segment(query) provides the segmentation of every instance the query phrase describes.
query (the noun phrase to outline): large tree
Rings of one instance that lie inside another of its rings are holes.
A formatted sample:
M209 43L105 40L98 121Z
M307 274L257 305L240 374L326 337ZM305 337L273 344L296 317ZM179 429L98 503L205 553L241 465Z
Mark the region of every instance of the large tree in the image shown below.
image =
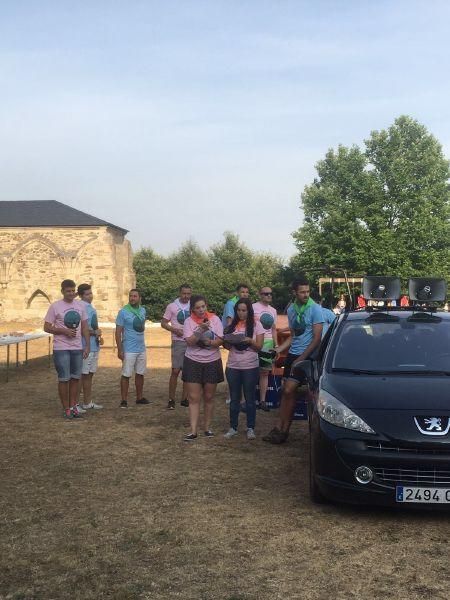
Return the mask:
M364 148L339 146L337 150L330 150L316 166L318 176L311 185L307 185L301 197L305 223L293 235L300 254L296 261L298 268L307 271L337 265L345 267L350 274L394 274L405 278L416 275L448 275L450 264L449 240L450 228L449 164L443 155L441 146L425 127L410 117L401 116L386 130L372 132Z

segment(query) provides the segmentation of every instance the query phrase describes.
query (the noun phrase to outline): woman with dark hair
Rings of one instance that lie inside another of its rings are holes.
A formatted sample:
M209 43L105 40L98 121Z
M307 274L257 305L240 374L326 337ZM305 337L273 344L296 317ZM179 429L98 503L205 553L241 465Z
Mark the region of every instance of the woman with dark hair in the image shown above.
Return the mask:
M222 361L219 348L222 344L223 330L221 320L215 315L207 311L207 304L204 295L193 295L190 302L191 314L184 322L183 329L183 336L187 343L187 347L183 365L182 378L186 385L186 389L189 401L189 411L191 432L185 436L184 440L188 442L196 439L200 412L200 402L203 394L204 406L204 435L210 438L214 435L210 428L213 412L213 401L216 388L218 383L224 381Z
M243 390L246 403L247 429L247 439L252 440L256 438L254 430L256 417L256 387L259 377L259 363L258 352L262 347L264 339L264 329L259 321L255 322L253 307L250 299L244 298L238 300L234 308L234 317L230 325L225 329L224 344L229 351L226 374L230 392L230 429L225 435L225 439L230 439L237 434L241 395Z

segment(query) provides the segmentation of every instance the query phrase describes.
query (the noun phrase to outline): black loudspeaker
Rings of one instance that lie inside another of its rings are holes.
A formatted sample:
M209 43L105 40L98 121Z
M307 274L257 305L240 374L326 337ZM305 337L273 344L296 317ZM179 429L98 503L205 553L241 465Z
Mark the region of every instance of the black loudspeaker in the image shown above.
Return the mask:
M367 300L396 300L400 298L401 294L401 283L399 277L370 276L366 276L363 278L362 293L363 297Z
M446 280L442 278L425 277L409 278L409 296L411 300L421 302L442 302L446 300L447 290L447 284Z

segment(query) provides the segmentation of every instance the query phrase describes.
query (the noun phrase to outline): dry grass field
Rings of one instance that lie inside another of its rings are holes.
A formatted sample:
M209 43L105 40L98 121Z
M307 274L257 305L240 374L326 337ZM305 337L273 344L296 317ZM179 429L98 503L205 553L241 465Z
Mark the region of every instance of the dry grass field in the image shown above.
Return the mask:
M153 401L151 406L118 410L119 363L110 349L102 350L101 369L95 379L95 400L105 407L77 423L62 420L56 395L56 376L43 357L13 371L9 384L3 383L4 370L0 370L1 479L0 502L0 598L19 600L157 599L252 600L309 599L446 599L450 597L449 554L450 522L445 514L387 511L312 505L308 496L308 436L306 423L295 423L291 444L276 448L263 443L259 437L271 426L276 414L257 414L257 440L249 443L244 436L226 442L221 435L228 428L224 385L218 391L214 429L217 437L188 445L181 440L188 424L187 409L166 410L170 353L167 333L154 328L150 332L149 369L144 394ZM46 352L39 342L33 348L34 355ZM4 350L0 347L0 367Z

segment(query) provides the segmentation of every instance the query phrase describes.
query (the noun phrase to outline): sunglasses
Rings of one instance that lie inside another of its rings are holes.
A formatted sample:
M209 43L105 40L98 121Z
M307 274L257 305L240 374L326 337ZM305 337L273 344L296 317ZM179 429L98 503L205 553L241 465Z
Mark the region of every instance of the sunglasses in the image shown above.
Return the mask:
M261 295L267 296L271 296L272 294L272 292L262 292Z

